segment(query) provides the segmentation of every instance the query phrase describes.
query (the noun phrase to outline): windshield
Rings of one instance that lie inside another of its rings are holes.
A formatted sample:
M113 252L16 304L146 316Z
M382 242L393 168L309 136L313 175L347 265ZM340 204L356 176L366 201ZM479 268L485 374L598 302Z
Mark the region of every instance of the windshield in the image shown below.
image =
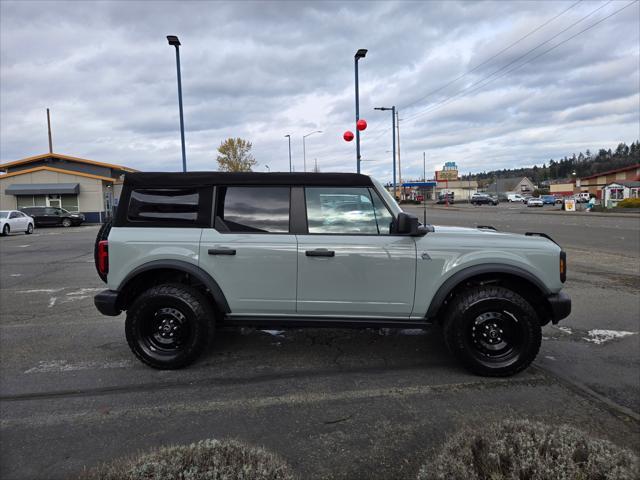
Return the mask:
M375 178L371 177L371 179L376 189L390 209L396 217L402 210L397 203L393 197L383 185Z
M9 213L9 211L0 211L0 218L7 218Z

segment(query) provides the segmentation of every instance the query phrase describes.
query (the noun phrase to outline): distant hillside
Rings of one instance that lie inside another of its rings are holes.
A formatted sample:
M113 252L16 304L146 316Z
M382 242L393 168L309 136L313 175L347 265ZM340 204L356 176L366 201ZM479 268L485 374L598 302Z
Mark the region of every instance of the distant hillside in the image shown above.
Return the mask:
M577 178L583 177L609 170L620 168L640 163L640 141L636 140L629 146L624 143L620 143L615 151L602 149L595 155L587 149L584 153L574 154L570 157L565 157L557 161L552 159L542 165L525 168L495 170L471 175L471 178L476 180L482 185L489 184L495 177L502 178L519 177L528 176L535 184L547 180L551 181L561 179L571 178L574 171ZM465 175L464 179L469 178Z

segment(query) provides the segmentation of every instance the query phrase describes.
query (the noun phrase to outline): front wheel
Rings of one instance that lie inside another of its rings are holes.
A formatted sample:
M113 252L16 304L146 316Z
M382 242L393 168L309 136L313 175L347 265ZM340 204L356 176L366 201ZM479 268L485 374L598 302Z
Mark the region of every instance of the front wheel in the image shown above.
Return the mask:
M541 342L541 329L538 317L532 306L521 296L512 290L499 286L481 286L469 289L454 297L448 310L444 328L445 341L449 350L463 363L466 368L477 374L485 376L510 376L527 368L535 358L539 350Z
M211 336L214 326L214 312L211 304L201 292L190 286L178 284L165 284L152 287L139 295L128 310L125 325L125 331L128 344L135 355L146 364L159 369L179 369L195 361L205 348Z
M10 232L10 228L8 224L5 224L2 230L2 235L4 236L8 236Z

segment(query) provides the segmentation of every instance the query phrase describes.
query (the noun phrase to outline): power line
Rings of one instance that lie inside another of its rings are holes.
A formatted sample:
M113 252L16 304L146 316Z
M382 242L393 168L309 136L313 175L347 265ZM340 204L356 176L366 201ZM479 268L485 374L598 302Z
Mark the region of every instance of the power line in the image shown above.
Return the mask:
M608 0L608 1L554 35L546 40L537 45L515 59L483 78L475 82L441 101L427 107L427 110L449 101L450 99L455 98L478 84L482 83L501 72L520 60L521 60L541 47L545 45L596 13L603 8L610 4L612 0ZM407 121L414 119L426 112L424 111L407 116ZM574 37L569 37L565 42ZM529 62L530 60L523 63L523 65ZM537 56L533 58L538 58Z
M492 79L486 78L470 86L445 100L434 105L425 110L407 118L407 121L411 121L428 114L438 109L454 100L471 87L487 80L490 80L480 85L466 94L470 94L475 93L491 83L528 64L535 60L594 27L639 1L640 0L634 0L623 7L604 17L596 22L546 50L496 77Z
M582 0L578 0L563 11L543 23L525 35L490 57L466 72L438 88L431 91L421 97L402 107L404 109L416 104L417 103L442 90L468 75L487 63L496 58L530 36L543 28L582 2ZM388 126L372 139L376 140L379 138L389 130Z
M523 54L493 72L487 76L479 80L438 102L427 107L426 109L407 116L405 120L410 121L414 120L448 103L474 87L485 82L489 79L535 51L585 20L609 4L613 0L608 1L571 24L562 30L546 40L540 43ZM604 19L608 18L638 0L635 0L621 9L606 17ZM377 136L372 139L376 140L388 131L388 127ZM575 35L556 45L556 47L575 37ZM522 63L522 66L542 55L538 55L532 59ZM505 76L501 75L494 79L494 80ZM509 70L508 73L514 70Z
M546 26L582 2L582 0L579 0L570 6L550 19L546 21L525 35L474 67L466 72L443 85L429 92L423 96L401 107L405 109L427 98L433 94L439 92L483 66L521 42Z

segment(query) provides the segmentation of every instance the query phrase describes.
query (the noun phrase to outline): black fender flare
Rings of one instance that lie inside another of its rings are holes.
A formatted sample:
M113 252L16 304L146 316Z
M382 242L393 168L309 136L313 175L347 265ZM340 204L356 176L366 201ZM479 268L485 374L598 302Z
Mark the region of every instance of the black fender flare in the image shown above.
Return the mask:
M167 269L180 271L190 275L195 278L203 284L211 294L216 305L223 313L230 313L230 307L222 290L216 280L212 277L204 270L198 266L190 263L178 260L156 260L141 265L132 270L122 281L119 285L117 291L121 294L126 291L128 284L139 275L147 271Z
M492 263L472 266L465 268L457 272L450 277L441 285L432 299L426 314L426 318L430 319L434 318L449 295L460 283L468 279L479 275L488 274L507 274L519 277L535 285L546 298L552 293L540 279L523 268L506 264Z

